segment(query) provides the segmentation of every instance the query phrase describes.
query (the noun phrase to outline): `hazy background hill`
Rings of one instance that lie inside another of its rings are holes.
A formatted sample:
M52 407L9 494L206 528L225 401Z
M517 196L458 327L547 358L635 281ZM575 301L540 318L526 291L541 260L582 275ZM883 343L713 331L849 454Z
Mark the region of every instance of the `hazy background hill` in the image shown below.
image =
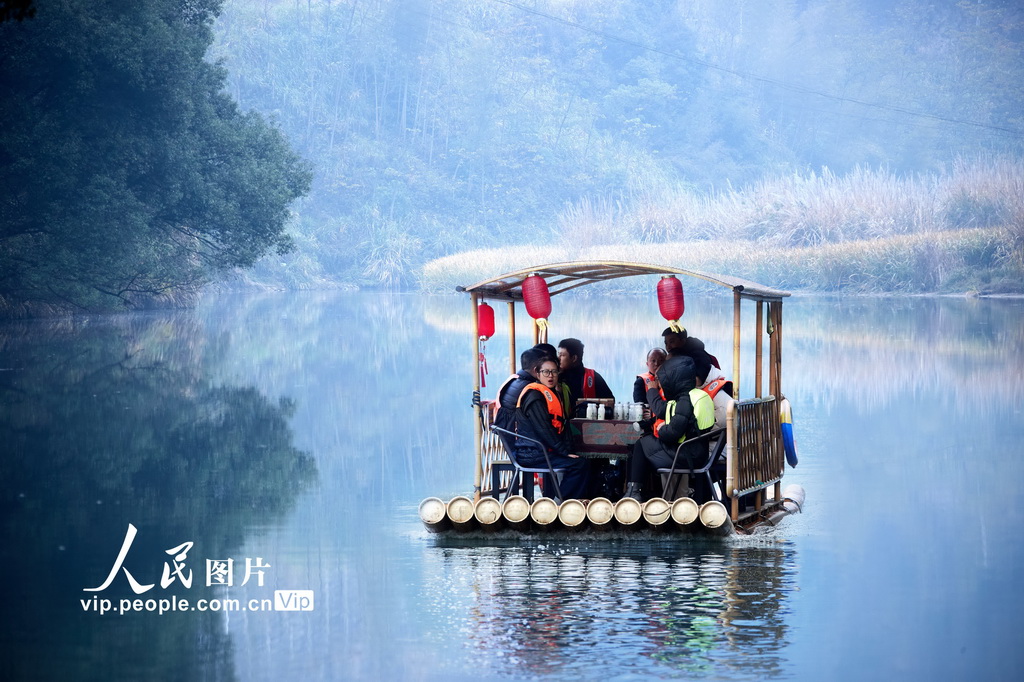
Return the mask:
M564 223L578 213L631 214L627 221L656 223L667 205L743 190L767 178L815 178L823 171L841 177L859 167L901 178L909 174L949 174L955 159L1019 158L1023 143L1022 11L1017 2L820 1L675 0L371 0L228 0L218 22L216 52L229 69L229 93L243 106L271 114L317 171L312 192L297 206L296 255L263 263L255 277L299 286L325 279L389 286L410 284L422 262L463 249L561 240Z

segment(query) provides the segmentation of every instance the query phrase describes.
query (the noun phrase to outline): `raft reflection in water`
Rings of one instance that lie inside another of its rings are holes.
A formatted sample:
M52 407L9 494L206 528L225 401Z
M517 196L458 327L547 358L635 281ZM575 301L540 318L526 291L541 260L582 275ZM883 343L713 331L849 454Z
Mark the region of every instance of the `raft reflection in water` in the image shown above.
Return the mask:
M730 671L738 676L776 677L783 668L787 634L785 598L794 588L795 558L791 549L778 547L709 545L689 548L680 557L678 543L659 556L660 545L637 545L633 551L620 545L608 554L599 547L512 547L491 549L442 547L430 549L428 575L435 584L427 592L436 596L431 606L440 622L468 604L447 602L453 584L471 582L470 626L461 631L471 649L492 652L479 671L483 675L500 670L516 675L543 675L570 670L577 665L601 665L611 678L617 674L656 675L667 667L691 675ZM655 557L634 555L654 551Z

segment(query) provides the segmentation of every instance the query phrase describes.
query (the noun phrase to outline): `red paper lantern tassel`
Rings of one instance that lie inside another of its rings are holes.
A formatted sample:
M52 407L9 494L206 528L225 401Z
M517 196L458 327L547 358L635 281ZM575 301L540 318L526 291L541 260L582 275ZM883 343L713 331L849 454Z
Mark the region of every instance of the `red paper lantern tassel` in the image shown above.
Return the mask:
M528 276L522 283L522 290L525 306L529 315L534 318L541 329L546 329L548 325L546 318L550 315L552 309L548 287L546 281L535 273Z
M685 310L684 295L682 284L674 275L663 275L657 286L657 293L660 311L662 315L669 323L670 328L674 331L679 332L684 328L678 323Z

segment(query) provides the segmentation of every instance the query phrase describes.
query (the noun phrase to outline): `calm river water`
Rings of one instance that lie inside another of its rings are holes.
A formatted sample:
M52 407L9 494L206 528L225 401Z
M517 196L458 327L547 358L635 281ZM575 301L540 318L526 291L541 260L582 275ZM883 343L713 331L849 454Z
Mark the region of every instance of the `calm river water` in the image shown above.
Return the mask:
M197 310L0 326L0 426L2 499L0 678L9 679L467 680L472 679L1019 679L1024 668L1021 566L1024 562L1024 300L788 298L782 387L793 403L801 464L786 476L807 489L806 510L767 534L724 541L598 540L588 537L506 546L443 542L423 531L415 511L422 497L462 494L472 489L471 345L465 297L308 293L207 298ZM624 398L664 324L652 299L559 297L551 318L554 339L576 335L587 344L586 358ZM686 326L722 359L730 358L731 319L727 301L688 296ZM508 342L500 335L488 342L488 394L508 373ZM750 350L745 348L744 394L751 394ZM141 611L101 613L124 599ZM269 610L275 607L313 606L307 611Z

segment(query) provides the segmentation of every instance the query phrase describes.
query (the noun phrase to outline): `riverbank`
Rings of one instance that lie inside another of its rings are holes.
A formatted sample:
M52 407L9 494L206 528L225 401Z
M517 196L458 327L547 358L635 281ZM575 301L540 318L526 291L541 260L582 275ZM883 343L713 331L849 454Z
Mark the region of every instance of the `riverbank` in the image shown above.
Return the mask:
M709 273L725 272L787 290L813 292L988 295L1024 293L1024 259L1014 247L1013 233L1000 227L942 231L800 247L782 247L754 241L690 241L659 244L633 244L586 246L525 245L521 247L474 250L443 257L427 263L421 271L420 288L430 292L445 292L486 278L494 273L511 271L542 262L557 262L574 260L650 262ZM632 292L648 283L628 279L606 285L616 292Z

